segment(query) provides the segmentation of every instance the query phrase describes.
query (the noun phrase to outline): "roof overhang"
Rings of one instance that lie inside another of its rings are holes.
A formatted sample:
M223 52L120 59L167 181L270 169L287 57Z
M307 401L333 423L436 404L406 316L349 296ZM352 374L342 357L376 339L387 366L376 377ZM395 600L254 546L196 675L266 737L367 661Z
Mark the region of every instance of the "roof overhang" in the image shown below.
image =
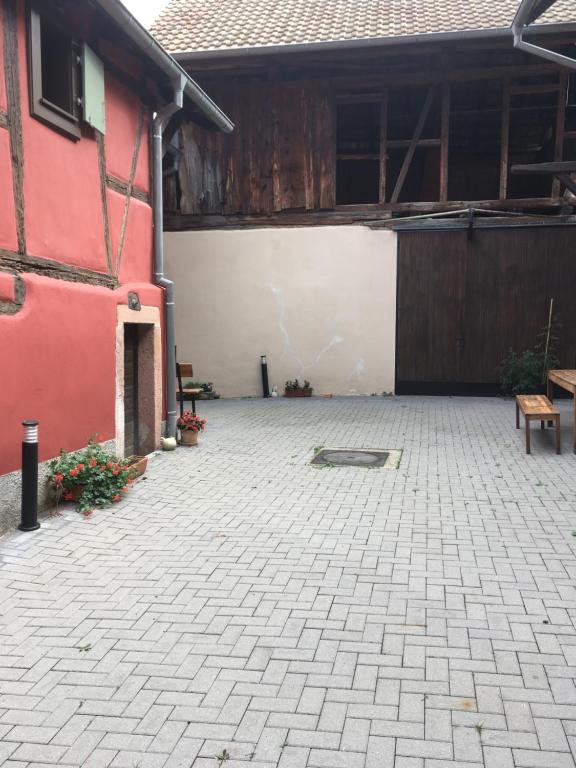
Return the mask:
M230 133L234 128L234 124L178 63L138 21L119 0L92 0L96 5L128 36L144 57L152 61L161 71L165 73L168 81L175 90L183 89L185 95L195 106L198 111L216 128L226 133Z
M576 60L556 52L528 42L523 38L524 34L530 31L529 26L539 19L557 0L522 0L513 23L512 28L514 39L514 46L519 49L554 62L570 69L576 70Z
M421 44L452 42L489 39L510 39L512 34L510 27L503 28L475 29L412 35L400 35L384 37L298 43L283 45L267 45L212 49L192 51L173 51L172 56L179 61L189 62L215 59L286 54L309 53L328 51L351 50ZM526 30L526 34L550 35L576 31L576 22L557 24L541 24Z

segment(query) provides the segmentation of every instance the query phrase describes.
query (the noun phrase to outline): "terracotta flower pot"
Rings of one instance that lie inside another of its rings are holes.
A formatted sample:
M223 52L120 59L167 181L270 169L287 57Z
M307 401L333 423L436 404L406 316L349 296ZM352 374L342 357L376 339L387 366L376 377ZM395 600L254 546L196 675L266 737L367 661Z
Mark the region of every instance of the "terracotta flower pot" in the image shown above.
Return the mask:
M131 456L126 459L126 462L129 466L129 476L133 479L142 476L146 471L147 467L148 457L146 456Z
M284 395L288 398L293 398L312 397L313 388L304 388L306 389L292 390L287 390L286 388Z
M181 430L180 437L180 444L190 446L197 445L198 441L198 432L191 430Z

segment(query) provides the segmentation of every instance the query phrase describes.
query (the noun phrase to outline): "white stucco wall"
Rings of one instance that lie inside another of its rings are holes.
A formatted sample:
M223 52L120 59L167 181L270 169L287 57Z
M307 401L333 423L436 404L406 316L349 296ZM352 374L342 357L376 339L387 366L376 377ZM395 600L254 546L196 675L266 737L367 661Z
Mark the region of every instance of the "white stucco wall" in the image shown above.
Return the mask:
M221 396L261 396L260 355L268 356L270 386L276 385L281 394L286 378L310 379L316 394L368 394L394 390L396 303L396 233L371 230L363 226L344 226L167 233L166 238L166 273L176 284L178 360L193 363L196 379L213 381Z

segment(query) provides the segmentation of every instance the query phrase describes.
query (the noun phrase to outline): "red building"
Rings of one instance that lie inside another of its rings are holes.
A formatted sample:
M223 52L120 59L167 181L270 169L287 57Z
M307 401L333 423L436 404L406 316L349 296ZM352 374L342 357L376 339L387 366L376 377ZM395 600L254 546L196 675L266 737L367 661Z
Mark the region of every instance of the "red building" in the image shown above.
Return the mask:
M161 174L162 132L178 109L208 130L232 130L229 120L117 0L47 0L26 3L22 0L0 0L0 355L2 378L0 389L0 525L6 527L17 510L22 420L33 418L40 421L40 461L47 461L62 449L79 449L92 437L114 444L118 454L148 452L158 446L162 423L168 412L168 431L174 431L173 338L171 328L171 306L164 307L172 285L162 277L162 195L152 185Z

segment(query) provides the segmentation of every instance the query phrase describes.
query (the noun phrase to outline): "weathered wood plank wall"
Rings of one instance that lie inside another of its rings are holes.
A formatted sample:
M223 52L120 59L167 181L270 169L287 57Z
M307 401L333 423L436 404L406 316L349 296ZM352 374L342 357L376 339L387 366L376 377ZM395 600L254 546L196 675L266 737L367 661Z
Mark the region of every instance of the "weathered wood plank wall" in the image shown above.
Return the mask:
M311 210L332 209L335 204L335 128L332 101L327 85L322 83L277 83L256 81L242 84L233 83L219 84L210 88L213 98L236 123L236 130L230 135L211 133L191 123L185 123L180 130L182 158L179 170L180 195L179 210L184 215L235 214L252 214L300 209ZM175 201L174 190L167 192L167 200Z

